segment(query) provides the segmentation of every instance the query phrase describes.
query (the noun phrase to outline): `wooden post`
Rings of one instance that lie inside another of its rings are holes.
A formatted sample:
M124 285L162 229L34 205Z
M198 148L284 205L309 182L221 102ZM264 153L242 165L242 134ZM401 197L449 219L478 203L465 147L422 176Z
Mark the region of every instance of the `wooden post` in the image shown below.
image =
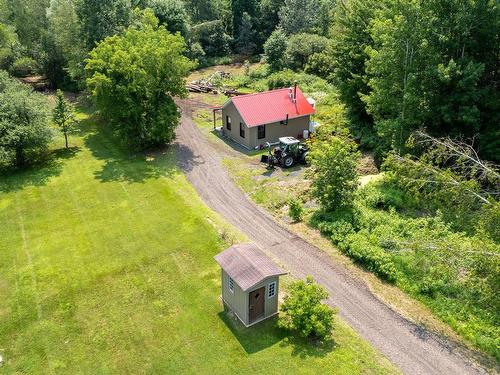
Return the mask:
M213 121L214 131L216 128L216 115L215 111L217 110L213 109Z

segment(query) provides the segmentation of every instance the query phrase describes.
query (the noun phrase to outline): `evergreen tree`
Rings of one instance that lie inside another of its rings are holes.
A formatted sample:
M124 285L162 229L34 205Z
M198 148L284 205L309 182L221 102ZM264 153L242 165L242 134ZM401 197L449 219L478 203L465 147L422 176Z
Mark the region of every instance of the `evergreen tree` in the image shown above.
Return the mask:
M56 96L56 104L53 110L53 122L59 127L65 138L65 147L68 148L68 133L70 129L74 124L76 120L71 104L65 99L62 91L57 89Z
M248 13L244 12L241 21L237 42L237 51L242 54L251 55L255 51L256 45L255 41L256 35L255 31L253 29L252 19Z

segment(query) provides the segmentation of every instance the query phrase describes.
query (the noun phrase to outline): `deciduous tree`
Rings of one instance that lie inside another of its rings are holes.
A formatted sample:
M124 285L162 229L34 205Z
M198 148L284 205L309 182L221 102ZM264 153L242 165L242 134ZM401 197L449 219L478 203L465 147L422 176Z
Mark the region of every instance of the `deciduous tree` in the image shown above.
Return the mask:
M49 126L49 115L47 99L42 95L33 91L30 87L12 78L4 71L0 71L0 168L25 165L36 160L47 148L52 136Z
M344 207L348 207L352 205L353 197L358 185L358 177L356 169L358 159L360 155L356 150L355 144L350 141L335 136L331 136L325 140L317 140L313 142L309 155L312 168L311 172L313 180L312 185L312 195L318 199L324 209L332 211Z
M285 65L285 53L287 45L287 37L281 28L277 28L270 36L264 45L264 49L266 60L268 64L271 72L275 72L283 69Z
M175 131L180 115L172 96L182 96L186 95L185 78L194 65L183 54L186 48L183 38L179 35L172 35L163 26L151 25L145 22L140 29L131 27L124 34L106 38L90 54L86 68L89 77L87 83L103 116L113 124L121 137L135 148L142 149L171 142L175 136ZM152 11L145 10L150 15Z

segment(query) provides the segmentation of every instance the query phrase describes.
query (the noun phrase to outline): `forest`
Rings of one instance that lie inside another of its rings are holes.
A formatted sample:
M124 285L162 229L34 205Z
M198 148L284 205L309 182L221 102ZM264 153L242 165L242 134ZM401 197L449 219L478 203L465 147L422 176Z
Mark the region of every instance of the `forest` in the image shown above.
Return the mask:
M344 253L388 283L394 284L430 307L432 311L476 347L500 360L500 171L500 7L496 0L18 0L0 0L0 168L7 174L23 168L36 168L43 162L53 138L51 115L45 97L18 80L40 75L49 88L89 95L100 115L111 123L116 134L131 151L138 152L173 142L180 115L173 98L186 96L185 79L193 69L233 63L260 64L231 82L235 87L255 91L291 86L297 81L303 90L317 99L320 130L311 144L310 196L317 200L320 208L308 216L309 224L318 229ZM361 153L370 153L384 176L380 179L359 189L356 165ZM299 211L303 202L294 202Z

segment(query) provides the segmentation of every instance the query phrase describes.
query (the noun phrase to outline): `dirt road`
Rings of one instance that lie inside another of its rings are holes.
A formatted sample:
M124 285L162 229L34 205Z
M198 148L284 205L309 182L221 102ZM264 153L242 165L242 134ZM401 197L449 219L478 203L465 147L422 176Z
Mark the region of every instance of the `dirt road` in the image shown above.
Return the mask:
M471 365L454 345L409 322L378 300L361 281L354 279L343 266L335 263L327 254L283 228L262 209L253 204L241 190L235 186L221 162L222 157L204 137L191 119L191 107L188 100L178 101L183 110L182 123L177 132L178 137L177 141L179 164L186 174L188 179L208 206L222 215L231 223L243 232L296 277L301 278L311 274L332 295L328 303L338 308L343 319L406 374L474 374L485 372Z

